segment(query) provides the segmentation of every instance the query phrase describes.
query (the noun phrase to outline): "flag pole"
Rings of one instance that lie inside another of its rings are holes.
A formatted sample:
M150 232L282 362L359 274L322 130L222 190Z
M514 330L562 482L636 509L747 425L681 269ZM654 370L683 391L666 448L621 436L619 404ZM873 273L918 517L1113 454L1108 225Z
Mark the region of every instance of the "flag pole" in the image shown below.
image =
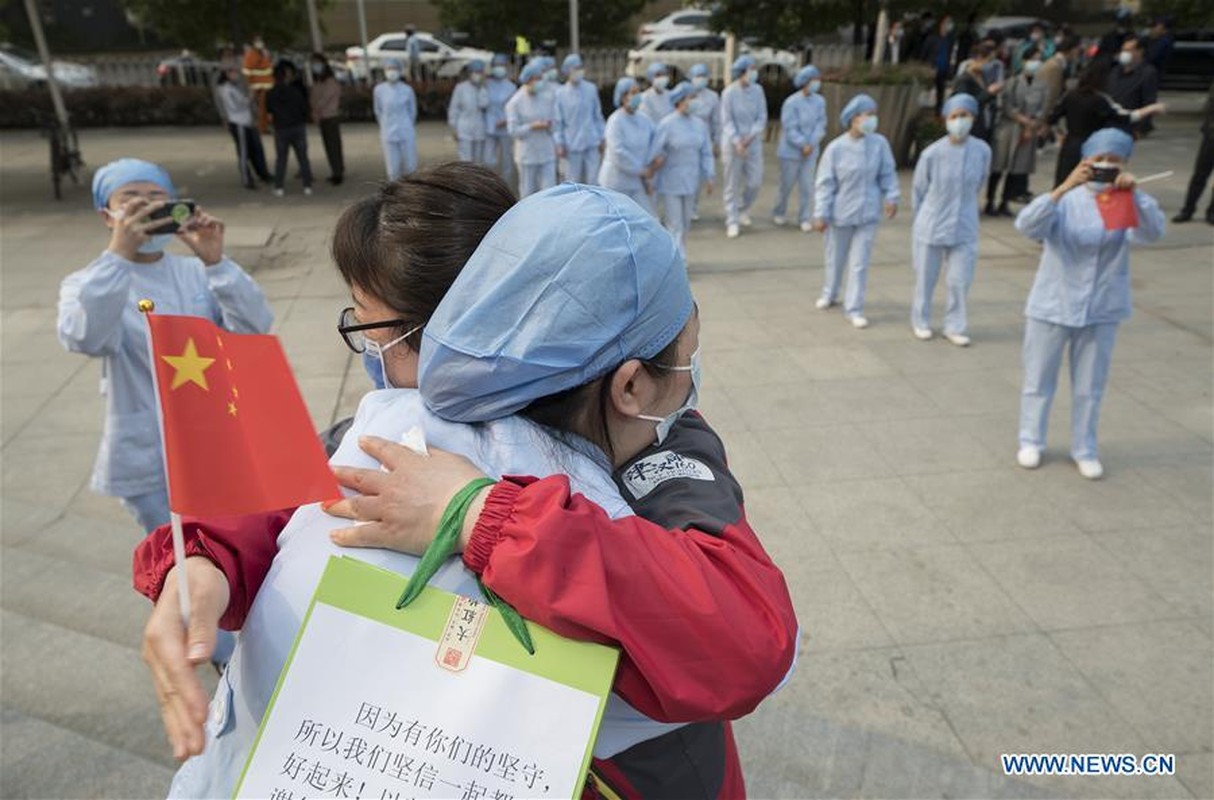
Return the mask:
M180 609L184 626L188 627L191 609L186 566L186 556L181 515L170 509L170 518L174 556L174 561L178 568L178 592ZM139 311L144 314L148 324L148 350L155 395L157 399L155 405L162 445L162 461L164 462L166 489L169 488L169 476L164 423L150 323L150 317L156 307L151 299L140 299L137 305ZM170 502L172 495L170 490L169 494Z

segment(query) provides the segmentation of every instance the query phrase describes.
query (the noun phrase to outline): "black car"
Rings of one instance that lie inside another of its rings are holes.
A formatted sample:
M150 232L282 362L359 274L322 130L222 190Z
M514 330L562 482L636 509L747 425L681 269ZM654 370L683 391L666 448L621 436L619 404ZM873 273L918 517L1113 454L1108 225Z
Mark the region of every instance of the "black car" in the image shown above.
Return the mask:
M1186 89L1206 91L1214 78L1214 30L1182 30L1175 33L1176 40L1173 51L1167 63L1161 86L1166 89Z

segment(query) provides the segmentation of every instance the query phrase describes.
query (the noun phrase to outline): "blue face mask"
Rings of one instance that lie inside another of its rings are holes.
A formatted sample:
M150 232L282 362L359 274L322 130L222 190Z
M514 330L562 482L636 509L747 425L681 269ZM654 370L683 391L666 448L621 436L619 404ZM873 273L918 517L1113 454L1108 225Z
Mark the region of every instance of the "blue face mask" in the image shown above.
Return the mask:
M677 409L664 417L638 414L636 418L657 423L656 428L656 442L660 445L665 441L674 425L684 413L697 407L698 403L698 392L701 380L700 353L698 348L690 357L690 364L686 366L668 366L657 364L652 365L667 371L685 371L691 373L692 383L692 388L685 402Z
M375 389L377 390L386 388L386 381L382 359L375 356L368 352L362 353L362 362L365 370L372 382Z
M642 97L638 94L634 94L629 97L626 104L628 109L634 112L638 110L642 102Z
M501 65L492 67L491 73L494 78L501 79L506 77L507 71L505 66L499 66Z
M384 361L384 353L390 348L402 342L414 333L424 327L424 323L414 327L402 335L382 345L370 339L365 338L363 357L364 367L377 389L406 388L393 386L387 373Z

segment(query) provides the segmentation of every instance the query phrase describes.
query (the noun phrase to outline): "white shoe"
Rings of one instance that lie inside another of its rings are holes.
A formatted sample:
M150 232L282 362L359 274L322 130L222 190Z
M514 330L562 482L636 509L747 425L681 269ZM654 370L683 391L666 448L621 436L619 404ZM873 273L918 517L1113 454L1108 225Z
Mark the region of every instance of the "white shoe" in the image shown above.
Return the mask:
M813 226L811 222L808 221L800 223L800 230L804 233L809 233L813 231Z
M857 329L863 329L868 327L869 321L863 315L854 315L850 317L851 324Z
M1091 480L1098 480L1103 476L1104 472L1103 467L1100 460L1094 459L1077 459L1075 462L1080 473L1085 478Z
M815 307L819 310L828 310L835 302L825 297L820 297L815 303Z
M738 224L729 224L727 228L726 234L729 239L737 238L740 234L740 230Z
M957 334L945 332L945 338L953 344L959 347L967 347L971 342L971 338L963 334Z
M277 188L273 190L274 196L281 198L285 196L285 189Z
M304 195L306 196L310 196L314 193L311 187L305 187L303 191Z
M747 213L742 213L739 217L739 221L743 227L751 227L753 223L751 216Z
M787 218L783 216L773 216L772 221L775 226L781 227L787 225Z
M921 328L915 327L912 329L915 337L920 340L926 341L933 338L933 331L929 328Z
M692 215L692 220L694 221L698 221L702 218L698 212L694 212Z
M1035 469L1040 466L1041 460L1041 449L1030 445L1024 445L1019 450L1017 454L1017 461L1020 466L1026 469Z

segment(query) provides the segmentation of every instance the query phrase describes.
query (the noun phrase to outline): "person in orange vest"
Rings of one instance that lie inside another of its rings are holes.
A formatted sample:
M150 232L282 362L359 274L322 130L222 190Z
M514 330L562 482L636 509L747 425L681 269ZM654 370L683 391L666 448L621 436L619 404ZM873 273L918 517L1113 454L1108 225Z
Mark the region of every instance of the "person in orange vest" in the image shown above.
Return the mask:
M271 57L260 35L255 35L252 44L247 44L244 51L242 71L248 85L252 101L257 109L257 127L262 134L267 133L268 121L266 111L266 97L268 92L274 85Z

